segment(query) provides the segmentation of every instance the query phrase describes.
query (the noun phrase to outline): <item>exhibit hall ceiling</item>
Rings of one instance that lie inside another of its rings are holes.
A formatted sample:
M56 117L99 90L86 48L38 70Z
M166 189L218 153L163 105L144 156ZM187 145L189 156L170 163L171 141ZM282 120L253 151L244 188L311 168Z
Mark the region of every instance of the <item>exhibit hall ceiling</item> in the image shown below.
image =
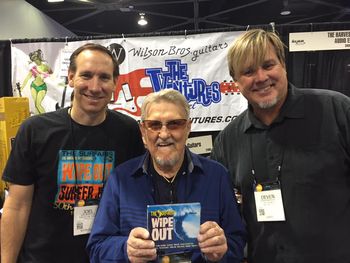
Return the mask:
M254 25L272 24L296 24L332 22L350 22L350 0L344 0L227 0L136 0L66 0L62 2L51 3L46 0L26 0L26 1L65 27L79 36L94 35L146 33L186 30L209 30L219 28ZM141 16L147 21L147 25L141 26L137 23Z

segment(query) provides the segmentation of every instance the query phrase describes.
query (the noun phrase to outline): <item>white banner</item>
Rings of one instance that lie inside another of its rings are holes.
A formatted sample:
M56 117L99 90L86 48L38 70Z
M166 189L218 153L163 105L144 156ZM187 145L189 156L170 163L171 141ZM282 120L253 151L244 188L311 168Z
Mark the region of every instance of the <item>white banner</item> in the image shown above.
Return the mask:
M17 88L21 87L21 95L29 97L31 102L31 110L34 115L39 112L52 111L70 104L70 95L72 88L66 86L67 69L71 52L86 42L99 43L109 48L119 61L121 74L118 79L112 102L108 108L130 115L138 121L140 117L140 108L144 98L147 94L167 88L177 89L185 95L191 106L192 131L214 131L223 129L230 121L247 107L247 102L233 84L229 75L226 56L229 45L243 32L221 32L191 35L121 38L88 41L64 42L45 42L13 44L12 49L12 81L15 94L19 95ZM47 90L46 94L42 95L43 88ZM40 54L43 61L37 61Z
M335 50L350 49L350 30L346 30L344 31L327 31L313 32L291 33L289 35L289 51L293 52L302 51L308 51L331 50Z

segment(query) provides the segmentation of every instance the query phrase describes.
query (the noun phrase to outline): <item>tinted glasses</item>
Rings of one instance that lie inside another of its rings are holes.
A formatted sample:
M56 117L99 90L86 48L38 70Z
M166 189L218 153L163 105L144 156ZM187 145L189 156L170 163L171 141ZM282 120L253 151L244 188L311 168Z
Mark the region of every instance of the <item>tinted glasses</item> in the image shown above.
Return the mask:
M174 119L176 120L171 120L163 123L163 122L156 120L143 120L142 122L147 129L151 131L158 132L162 129L163 125L166 126L167 129L171 131L174 131L182 129L186 126L188 120L186 119Z

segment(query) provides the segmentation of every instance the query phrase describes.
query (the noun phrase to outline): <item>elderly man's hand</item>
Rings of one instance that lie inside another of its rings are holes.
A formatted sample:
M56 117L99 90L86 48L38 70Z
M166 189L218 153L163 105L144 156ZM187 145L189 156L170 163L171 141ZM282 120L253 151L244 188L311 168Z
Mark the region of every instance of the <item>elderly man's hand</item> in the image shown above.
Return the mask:
M223 229L215 222L211 221L207 221L201 225L198 237L198 241L201 252L205 254L205 255L209 261L219 261L224 255L228 249L227 245L227 241Z
M141 263L151 261L156 259L157 255L154 241L150 240L149 237L150 237L149 232L144 228L139 227L132 229L129 235L127 242L127 254L130 261L130 262L135 263Z

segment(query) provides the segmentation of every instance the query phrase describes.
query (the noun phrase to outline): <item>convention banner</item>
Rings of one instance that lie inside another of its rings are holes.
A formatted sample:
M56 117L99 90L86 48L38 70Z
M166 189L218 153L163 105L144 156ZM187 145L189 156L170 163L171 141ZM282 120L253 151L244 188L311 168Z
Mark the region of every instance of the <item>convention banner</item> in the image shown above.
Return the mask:
M247 107L247 102L235 86L229 74L226 57L229 46L241 32L230 32L208 33L201 34L104 39L86 41L44 42L12 44L12 81L14 93L18 96L27 96L30 100L32 114L56 110L70 105L70 95L73 89L67 85L67 75L70 55L78 47L89 42L99 43L109 48L117 59L120 65L120 75L109 108L131 116L137 120L140 120L140 108L145 97L149 93L171 88L180 91L187 99L191 106L192 131L214 131L221 130L235 117Z
M289 52L308 51L333 50L339 50L350 49L350 30L345 30L341 31L329 31L307 32L293 33L289 33Z

